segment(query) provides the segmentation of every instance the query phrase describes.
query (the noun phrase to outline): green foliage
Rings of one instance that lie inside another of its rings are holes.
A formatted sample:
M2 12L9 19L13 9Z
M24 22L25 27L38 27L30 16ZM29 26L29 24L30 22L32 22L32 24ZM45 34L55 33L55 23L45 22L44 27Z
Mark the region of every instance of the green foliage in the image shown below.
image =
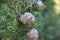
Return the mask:
M2 38L2 40L28 40L26 36L26 34L25 30L28 30L32 28L36 28L39 32L39 40L43 40L43 39L47 40L54 39L54 37L59 36L60 36L60 31L59 33L60 29L60 16L55 14L57 13L54 11L54 4L53 0L41 0L43 1L45 5L42 10L38 11L29 10L31 11L29 12L31 12L35 15L36 19L36 23L33 25L25 26L27 25L21 25L18 30L18 32L16 32L16 31L18 27L18 21L15 13L14 10L11 9L8 1L4 3L0 4L0 34ZM13 2L15 6L18 10L20 13L21 11L21 15L23 13L23 9L21 4L18 2L23 0L13 0ZM27 4L27 8L28 7L32 4L38 0L26 0ZM2 1L1 0L1 2L2 2Z

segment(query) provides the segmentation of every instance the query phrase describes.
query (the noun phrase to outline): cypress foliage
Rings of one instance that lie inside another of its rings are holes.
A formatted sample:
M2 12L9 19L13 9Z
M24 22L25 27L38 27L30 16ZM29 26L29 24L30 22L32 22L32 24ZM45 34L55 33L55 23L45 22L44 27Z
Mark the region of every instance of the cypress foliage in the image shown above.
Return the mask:
M20 3L23 2L23 0L12 0L12 1L14 5L16 9L17 7L17 12L18 10L19 14L22 14L27 11L31 12L35 17L36 18L36 22L35 23L31 25L27 25L21 24L19 23L17 15L15 14L16 12L12 9L10 5L9 0L0 0L0 40L28 40L27 36L26 35L29 30L33 28L37 29L39 34L39 38L37 39L42 40L55 40L56 37L56 40L58 40L60 36L60 15L57 15L57 12L55 10L57 9L54 9L54 4L55 6L54 0L43 0L41 1L45 4L44 5L41 9L42 10L38 10L35 8L35 4L33 8L32 4L33 6L33 3L37 2L37 0L28 0L24 1L24 4L26 5L28 9L26 11L25 10L23 4ZM32 9L31 7L32 5ZM28 7L29 7L30 8L28 8ZM20 24L20 25L19 26L19 24Z

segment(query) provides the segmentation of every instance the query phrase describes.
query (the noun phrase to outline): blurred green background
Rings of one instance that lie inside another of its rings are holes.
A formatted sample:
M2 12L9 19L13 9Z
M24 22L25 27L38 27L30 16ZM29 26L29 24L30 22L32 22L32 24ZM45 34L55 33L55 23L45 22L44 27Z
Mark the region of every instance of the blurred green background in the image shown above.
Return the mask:
M36 23L33 25L32 25L25 27L27 25L22 25L20 28L19 26L18 33L15 32L18 27L18 22L16 18L16 14L15 14L14 10L11 9L8 1L10 0L0 0L0 40L2 37L2 40L28 40L26 36L26 32L23 30L27 29L26 30L30 28L30 26L37 29L39 33L39 40L60 40L60 2L59 4L60 0L42 0L46 7L44 7L44 9L37 11L32 11L33 15L34 14L36 18ZM22 5L18 2L20 1L24 1L22 0L13 0L13 2L15 6L18 10L18 11L22 13L23 11ZM32 3L33 3L37 1L38 0L26 0L28 8ZM43 14L43 15L42 16L42 14Z

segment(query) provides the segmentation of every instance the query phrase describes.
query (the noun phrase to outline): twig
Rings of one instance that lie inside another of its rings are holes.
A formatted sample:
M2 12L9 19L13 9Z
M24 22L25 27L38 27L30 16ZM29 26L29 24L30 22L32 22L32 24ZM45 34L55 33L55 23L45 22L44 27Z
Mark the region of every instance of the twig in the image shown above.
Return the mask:
M27 7L25 5L22 1L19 1L20 5L21 3L23 7Z
M23 6L24 11L27 11L27 5L26 0L23 0L23 4L26 6Z
M19 12L18 11L15 7L12 1L10 0L9 0L10 6L14 11L15 11L16 15L20 16Z

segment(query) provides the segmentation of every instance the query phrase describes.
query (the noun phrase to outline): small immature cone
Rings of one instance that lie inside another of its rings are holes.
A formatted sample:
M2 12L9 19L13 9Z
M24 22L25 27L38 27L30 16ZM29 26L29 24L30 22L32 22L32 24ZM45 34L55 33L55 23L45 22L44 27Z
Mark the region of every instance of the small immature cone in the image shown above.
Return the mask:
M45 4L41 1L37 1L36 3L36 7L39 9L43 7L44 5Z
M22 15L21 16L19 20L21 21L21 23L29 25L27 24L33 24L35 21L35 17L36 16L32 15L32 13L26 12Z
M29 40L38 40L38 31L34 28L32 29L28 32L27 31L27 36Z
M41 7L45 4L41 1L37 1L36 4Z

